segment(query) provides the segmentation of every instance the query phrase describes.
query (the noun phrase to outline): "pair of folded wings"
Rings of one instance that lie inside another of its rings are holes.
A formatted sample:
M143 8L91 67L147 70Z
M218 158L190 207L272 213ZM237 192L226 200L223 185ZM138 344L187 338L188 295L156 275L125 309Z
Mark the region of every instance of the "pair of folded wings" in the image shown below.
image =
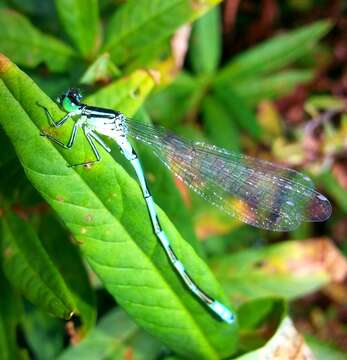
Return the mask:
M151 147L160 160L180 179L198 194L215 206L234 217L246 223L257 227L275 231L289 231L295 229L304 221L323 221L330 217L331 211L331 205L326 197L314 190L314 185L310 178L294 170L279 166L272 163L225 150L205 143L189 141L181 138L167 131L163 128L147 125L130 120L126 120L126 127L127 135Z

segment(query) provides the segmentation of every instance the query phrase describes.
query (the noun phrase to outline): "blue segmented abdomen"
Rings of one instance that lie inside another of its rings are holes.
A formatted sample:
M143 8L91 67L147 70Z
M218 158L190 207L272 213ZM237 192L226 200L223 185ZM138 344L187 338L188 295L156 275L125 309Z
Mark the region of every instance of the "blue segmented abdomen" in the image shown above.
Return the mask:
M235 316L226 306L215 300L213 303L207 305L213 310L213 311L219 315L221 319L230 324L234 322L235 320Z
M139 160L134 150L134 157L130 161L137 175L147 207L154 232L166 253L169 259L176 271L189 289L215 313L222 320L230 324L235 321L235 315L224 305L218 301L211 298L200 289L194 282L186 271L184 265L177 257L173 249L172 248L168 238L161 227L158 217L153 198L148 189L146 180Z

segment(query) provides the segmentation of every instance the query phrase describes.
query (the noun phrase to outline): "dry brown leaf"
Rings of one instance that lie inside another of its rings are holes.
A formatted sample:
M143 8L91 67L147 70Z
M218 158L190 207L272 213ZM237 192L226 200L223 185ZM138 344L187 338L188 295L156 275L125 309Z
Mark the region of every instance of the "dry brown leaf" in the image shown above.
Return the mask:
M328 238L317 238L308 240L295 244L295 246L300 248L293 249L298 255L289 258L288 262L285 264L286 268L286 271L300 275L300 274L305 275L319 271L323 271L328 275L331 282L340 282L344 280L347 275L347 260L336 247Z
M298 333L292 322L290 318L285 318L282 322L280 327L276 334L272 338L262 350L261 348L259 359L262 360L314 360L315 358L313 354L309 348L304 341L304 340L300 333Z
M308 276L311 274L316 274L320 272L324 272L330 282L335 282L335 283L343 281L347 275L347 259L330 240L330 239L321 237L303 241L288 242L287 247L287 255L278 257L278 253L274 252L262 265L262 270L266 271L269 273L289 273L296 276Z

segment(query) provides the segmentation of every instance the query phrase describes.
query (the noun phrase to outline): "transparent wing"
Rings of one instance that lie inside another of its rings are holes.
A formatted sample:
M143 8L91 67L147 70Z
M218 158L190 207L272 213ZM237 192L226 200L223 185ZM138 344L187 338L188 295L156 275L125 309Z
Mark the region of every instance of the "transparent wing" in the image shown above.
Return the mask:
M289 231L294 229L303 221L323 221L330 217L331 211L331 206L327 198L314 190L314 185L308 177L294 170L278 166L272 163L232 152L204 143L185 140L167 131L163 128L143 124L130 120L126 120L127 135L143 143L150 145L157 156L173 173L198 194L215 206L244 222L260 228L276 231Z

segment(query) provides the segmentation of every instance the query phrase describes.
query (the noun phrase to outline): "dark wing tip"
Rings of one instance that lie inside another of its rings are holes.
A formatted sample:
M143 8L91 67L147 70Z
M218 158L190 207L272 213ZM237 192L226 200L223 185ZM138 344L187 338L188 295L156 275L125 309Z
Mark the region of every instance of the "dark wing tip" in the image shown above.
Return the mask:
M328 199L323 195L317 192L316 192L314 197L311 200L306 209L305 213L305 217L304 221L315 222L320 222L325 221L330 218L332 211L332 207Z

